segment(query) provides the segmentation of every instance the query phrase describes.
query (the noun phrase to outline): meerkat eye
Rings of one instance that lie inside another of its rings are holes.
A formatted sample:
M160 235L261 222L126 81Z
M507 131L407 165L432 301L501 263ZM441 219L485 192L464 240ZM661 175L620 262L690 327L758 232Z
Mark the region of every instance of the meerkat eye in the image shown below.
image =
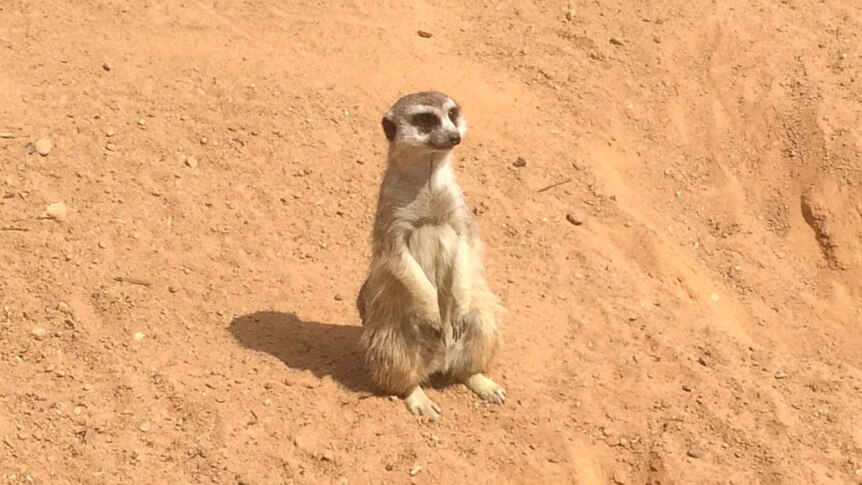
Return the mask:
M423 112L425 113L419 113L415 115L411 118L411 123L421 129L429 130L439 126L440 122L439 118L433 113Z
M449 119L454 123L457 123L458 118L460 113L458 107L454 107L449 110L448 115Z

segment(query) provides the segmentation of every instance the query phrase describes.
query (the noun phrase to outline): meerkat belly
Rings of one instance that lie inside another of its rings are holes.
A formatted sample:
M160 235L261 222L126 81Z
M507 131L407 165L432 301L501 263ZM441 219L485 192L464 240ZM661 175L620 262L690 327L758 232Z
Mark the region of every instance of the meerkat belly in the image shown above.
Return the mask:
M417 228L411 233L408 239L408 246L412 254L431 282L439 290L447 285L458 242L458 236L452 227L446 224L438 225L424 225Z

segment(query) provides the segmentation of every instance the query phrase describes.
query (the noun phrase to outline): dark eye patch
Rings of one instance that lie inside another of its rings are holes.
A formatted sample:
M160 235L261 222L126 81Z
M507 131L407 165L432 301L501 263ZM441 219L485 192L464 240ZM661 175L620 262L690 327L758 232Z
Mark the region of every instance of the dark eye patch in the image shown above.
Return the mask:
M411 123L422 131L425 132L429 132L440 125L440 120L435 114L426 112L416 114L411 117Z
M457 121L459 117L460 113L459 109L456 107L454 107L449 110L448 115L449 118L452 122L453 123L457 124Z

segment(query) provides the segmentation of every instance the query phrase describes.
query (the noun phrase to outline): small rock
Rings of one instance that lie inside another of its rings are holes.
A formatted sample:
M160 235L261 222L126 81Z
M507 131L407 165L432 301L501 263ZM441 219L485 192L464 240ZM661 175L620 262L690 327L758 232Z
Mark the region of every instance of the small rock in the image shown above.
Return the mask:
M576 212L571 212L566 215L566 220L573 225L578 226L582 225L584 222L584 217L580 214Z
M698 459L703 457L705 452L701 449L697 447L692 447L687 451L687 455L692 458Z
M41 138L33 144L36 153L42 156L47 156L52 150L54 145L52 141L48 138Z
M198 162L196 158L192 156L188 156L185 161L186 165L191 168L195 168L198 166Z
M141 422L139 426L140 431L145 432L149 432L152 428L152 423L148 420L144 420L146 421Z
M200 144L205 145L209 142L208 138L204 136L205 137L201 137L200 142Z
M65 205L61 202L56 202L58 203L53 203L47 206L46 211L46 216L57 221L65 221L67 213L67 209Z
M11 132L0 132L0 139L9 139L14 138L14 134Z
M624 44L621 40L614 37L612 37L609 39L609 43L613 45L619 46L623 46Z
M112 66L108 62L104 62L102 66L105 71L110 71L112 70Z
M575 10L573 9L568 9L566 12L565 16L566 20L571 21L575 18L576 14Z
M323 461L332 462L334 462L335 458L334 454L331 450L327 450L323 452L322 457L321 457Z
M176 293L179 291L178 287L171 285L168 288L169 292L172 293Z
M104 148L108 151L112 151L110 152L116 151L117 148L115 144L111 143L107 143Z
M856 469L855 472L856 477L862 477L862 468L858 469Z
M527 162L524 158L520 157L519 156L513 164L515 168L521 168L526 167L527 163Z
M708 363L704 356L702 356L698 358L698 363L703 366L706 367L708 366Z
M142 128L145 127L146 123L146 120L142 118L137 121L137 125Z
M144 339L145 335L141 332L137 332L133 335L133 339L136 341L140 341Z
M116 133L114 129L110 128L106 130L105 135L108 137L112 137L116 135Z
M615 484L620 485L628 485L629 481L627 474L622 470L616 470L613 474L613 480Z
M720 298L718 294L716 293L711 293L710 296L711 301L716 302L718 302Z
M423 467L420 465L416 465L410 469L409 473L411 477L415 476L422 471Z
M688 392L692 392L692 388L691 386L687 384L683 384L682 387L683 391Z
M100 241L98 244L98 247L101 249L106 249L107 247L107 246L104 242Z
M36 327L32 329L31 334L38 340L42 340L47 334L47 332L45 328L41 327Z
M777 372L774 376L775 379L780 380L785 379L787 378L787 374L783 372Z
M417 33L420 37L425 38L430 38L432 37L432 33L422 30L418 30Z
M343 299L341 295L337 294L334 296L334 300L337 301L342 301Z

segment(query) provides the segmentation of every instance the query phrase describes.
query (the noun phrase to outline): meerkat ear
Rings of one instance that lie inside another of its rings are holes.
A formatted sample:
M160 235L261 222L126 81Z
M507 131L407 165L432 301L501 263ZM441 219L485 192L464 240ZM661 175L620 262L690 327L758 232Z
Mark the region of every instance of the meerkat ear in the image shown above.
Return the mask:
M382 126L386 137L389 142L393 141L395 137L396 131L396 126L394 122L388 117L384 117L382 120Z

